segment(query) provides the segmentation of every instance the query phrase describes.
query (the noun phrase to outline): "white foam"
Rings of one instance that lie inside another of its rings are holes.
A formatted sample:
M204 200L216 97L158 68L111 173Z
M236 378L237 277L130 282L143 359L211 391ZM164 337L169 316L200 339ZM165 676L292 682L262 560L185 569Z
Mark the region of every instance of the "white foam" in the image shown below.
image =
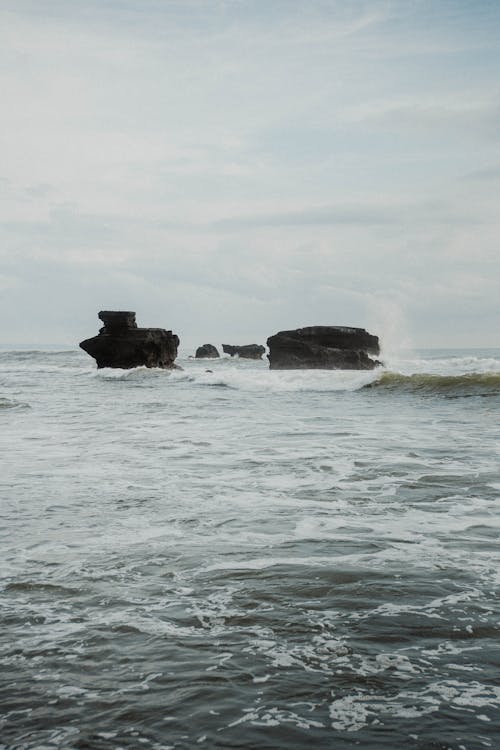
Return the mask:
M38 360L34 368L3 360L2 397L33 404L25 413L2 412L8 428L0 432L2 463L0 516L1 568L5 578L6 637L17 644L8 667L23 659L28 679L51 685L49 698L80 701L67 668L91 652L92 628L140 649L153 639L182 658L183 647L203 642L200 676L214 684L214 714L221 708L216 677L237 674L243 663L256 665L247 676L248 689L260 704L240 718L248 694L235 709L235 722L314 727L312 719L324 718L324 707L287 704L264 703L277 687L306 678L321 684L352 684L349 679L376 692L353 691L332 696L331 722L350 731L396 717L404 723L447 706L479 719L486 730L499 696L480 683L489 679L488 636L496 610L492 584L498 579L498 412L496 399L441 400L383 396L378 388L354 392L385 372L269 371L266 362L186 362L184 372L146 369L98 371L92 365L64 366L64 356L58 366ZM430 357L401 364L401 369L443 372L496 367L495 361ZM426 621L433 635L427 641L379 642L376 630ZM131 690L164 690L164 680L139 673ZM296 629L283 619L282 602L301 625ZM57 673L46 668L57 647ZM188 742L204 736L202 727Z
M453 356L429 357L418 355L416 352L413 356L409 355L389 356L384 359L384 366L389 371L406 375L427 374L449 376L456 376L477 373L500 373L500 356Z
M372 371L324 370L271 370L261 367L252 369L248 368L236 369L234 367L220 368L211 372L200 372L191 367L183 376L198 385L226 387L237 390L273 392L318 392L355 391L375 381L380 377L382 372L380 368Z
M360 692L337 699L332 702L329 709L332 727L340 731L357 732L376 720L383 721L388 717L407 718L416 718L438 711L443 703L452 707L500 707L500 688L483 685L477 682L467 683L456 681L442 681L432 683L421 690L404 690L392 697L385 694L367 693ZM485 714L476 714L477 719Z

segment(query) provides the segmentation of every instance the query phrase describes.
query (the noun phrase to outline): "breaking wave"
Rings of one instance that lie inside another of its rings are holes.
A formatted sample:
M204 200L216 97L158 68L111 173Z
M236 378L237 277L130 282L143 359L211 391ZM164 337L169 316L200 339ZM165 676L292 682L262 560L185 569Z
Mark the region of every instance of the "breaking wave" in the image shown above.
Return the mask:
M379 378L365 385L366 388L379 388L390 391L401 391L453 397L480 396L493 396L500 395L500 372L481 372L452 375L446 375L422 373L417 373L406 375L401 373L384 371Z
M314 392L318 393L339 392L362 392L368 389L376 389L382 392L415 394L425 396L439 396L447 398L474 396L500 396L500 372L497 359L490 368L488 362L476 362L477 371L469 371L470 363L448 361L444 364L424 361L415 363L406 361L388 363L386 367L381 367L368 371L344 370L269 370L263 363L236 366L228 362L211 363L210 368L194 366L190 363L185 363L185 370L172 372L172 383L189 383L197 387L215 387L241 391L266 392Z

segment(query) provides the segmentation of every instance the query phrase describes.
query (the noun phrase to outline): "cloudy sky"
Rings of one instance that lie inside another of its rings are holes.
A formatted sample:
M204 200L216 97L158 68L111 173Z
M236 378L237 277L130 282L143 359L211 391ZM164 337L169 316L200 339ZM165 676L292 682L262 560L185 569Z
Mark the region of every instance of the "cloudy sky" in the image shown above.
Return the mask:
M52 0L0 0L0 73L2 113L0 120L0 344L74 343L97 332L99 309L136 309L139 324L173 328L187 347L205 343L260 343L277 330L315 324L359 325L381 335L390 346L500 346L500 33L500 2L494 0Z

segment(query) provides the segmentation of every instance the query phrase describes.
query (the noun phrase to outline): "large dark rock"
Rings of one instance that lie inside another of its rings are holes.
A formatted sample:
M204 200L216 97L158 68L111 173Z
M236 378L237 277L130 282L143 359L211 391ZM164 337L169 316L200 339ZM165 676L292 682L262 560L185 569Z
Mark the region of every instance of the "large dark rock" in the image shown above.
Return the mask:
M104 324L97 336L80 342L80 347L96 360L98 368L106 367L127 369L140 366L166 368L174 368L179 342L179 337L168 330L160 328L138 328L135 319L135 312L127 311L102 311L97 314L99 318Z
M378 360L370 358L369 354L379 355L379 338L370 334L364 329L348 327L328 326L314 326L288 331L281 331L268 339L270 369L342 369L369 370L381 364Z
M230 354L232 357L237 355L241 358L254 359L261 359L263 354L265 353L265 346L255 344L239 346L226 345L222 345L224 353Z
M197 348L195 358L219 358L220 355L216 347L210 344L206 344Z

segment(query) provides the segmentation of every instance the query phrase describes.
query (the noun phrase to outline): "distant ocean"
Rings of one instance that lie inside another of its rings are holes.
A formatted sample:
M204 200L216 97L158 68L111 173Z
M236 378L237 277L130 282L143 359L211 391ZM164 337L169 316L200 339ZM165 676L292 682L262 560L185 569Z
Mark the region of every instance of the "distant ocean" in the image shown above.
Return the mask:
M386 367L372 372L269 371L265 361L179 359L183 371L97 370L88 355L78 350L0 351L0 750L165 750L203 748L282 749L469 750L500 747L500 468L500 350L420 351L386 359Z

